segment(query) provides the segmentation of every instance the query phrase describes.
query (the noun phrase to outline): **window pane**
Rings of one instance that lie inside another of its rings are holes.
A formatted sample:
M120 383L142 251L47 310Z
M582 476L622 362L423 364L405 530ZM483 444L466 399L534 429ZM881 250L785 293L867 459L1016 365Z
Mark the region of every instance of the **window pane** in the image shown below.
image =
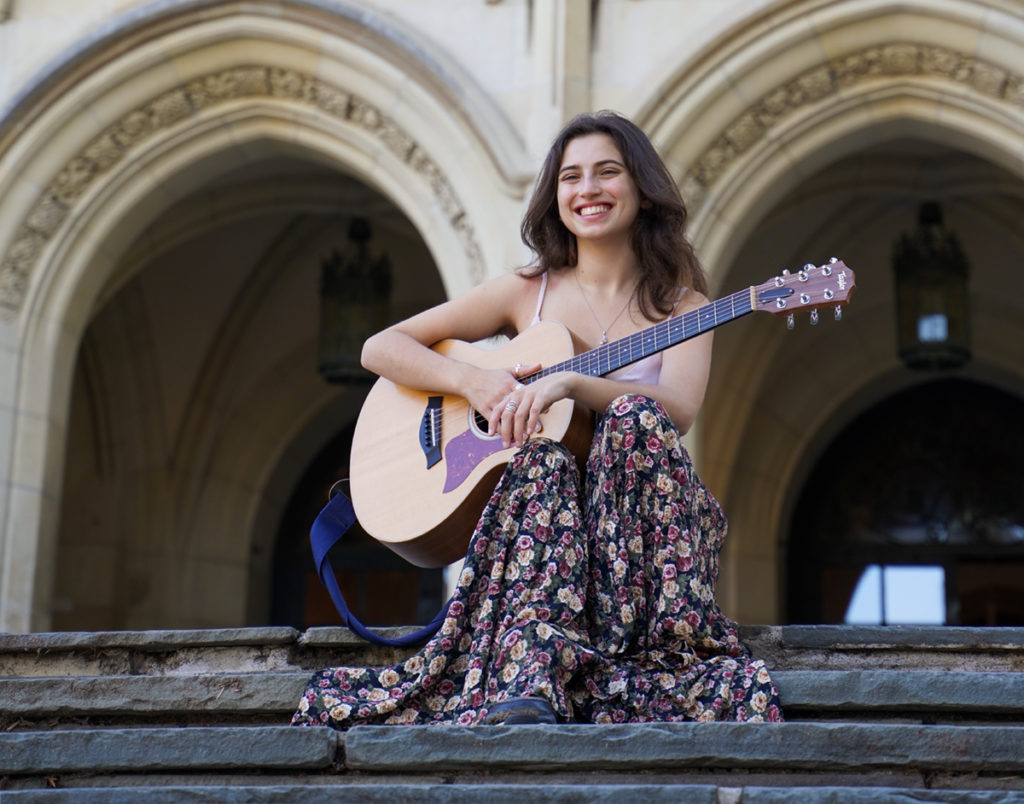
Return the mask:
M943 568L938 566L886 566L884 570L886 622L890 624L944 624L946 620L945 603L945 574Z
M945 342L948 338L948 324L947 317L941 313L921 316L918 320L918 340L924 343L929 342Z
M939 566L889 566L869 565L863 572L852 595L844 620L848 624L944 624L946 620L945 601L945 570Z
M870 565L863 572L852 595L844 620L848 624L882 624L881 575L879 565Z

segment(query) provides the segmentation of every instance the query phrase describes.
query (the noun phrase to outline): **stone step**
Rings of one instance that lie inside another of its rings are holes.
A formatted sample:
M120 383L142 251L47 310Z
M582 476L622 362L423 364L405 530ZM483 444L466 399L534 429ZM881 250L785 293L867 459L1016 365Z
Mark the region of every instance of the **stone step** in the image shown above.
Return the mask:
M371 645L343 627L311 628L304 632L280 627L168 631L70 632L0 635L0 677L136 675L185 675L201 673L309 670L332 665L379 666L397 663L415 650ZM741 626L740 635L753 654L777 670L851 670L855 669L946 670L989 672L1024 672L1024 628L995 628L816 626ZM391 637L410 632L409 627L380 630Z
M995 717L1024 723L1024 673L1008 672L976 672L916 670L779 670L773 672L773 678L779 690L784 709L790 719L819 715L882 714L914 714Z
M46 804L134 804L141 799L150 804L208 804L215 801L225 804L274 804L301 801L305 804L333 804L337 802L421 802L425 804L507 804L544 801L556 804L588 802L692 804L877 804L881 802L907 802L941 804L1018 804L1024 800L1024 792L1001 790L939 790L915 788L866 786L776 787L755 786L727 787L704 784L544 784L484 783L381 784L345 783L286 785L190 786L51 789L26 790L4 793L5 803L42 802Z
M62 729L46 732L0 733L0 774L8 778L59 779L62 787L74 782L74 774L134 774L135 784L145 784L145 774L260 773L344 773L349 781L466 779L500 781L507 776L580 780L627 781L671 773L673 782L685 782L688 774L761 772L776 785L785 782L779 775L830 774L884 778L885 774L923 783L930 774L956 774L963 787L983 776L992 785L1020 789L1024 774L1024 727L877 724L788 723L782 724L660 723L598 726L356 727L347 732L283 726L99 729Z
M301 632L289 627L253 627L232 629L171 630L95 632L57 632L22 634L0 634L0 677L135 675L186 675L205 672L253 672L307 669L341 663L363 666L379 666L396 663L414 651L378 646L367 642L345 627L316 628ZM380 629L385 636L396 636L410 632L408 628Z
M822 771L880 769L1001 773L1019 775L1024 773L1024 726L977 726L823 723L750 724L744 723L654 723L598 726L582 725L512 727L448 727L427 730L392 726L358 727L346 732L344 765L347 770L367 772L409 772L529 770L622 771L678 771L685 768L754 769Z
M796 625L784 626L749 626L740 628L741 637L754 655L765 659L769 666L791 670L852 669L948 669L964 671L1024 672L1024 628L1009 627Z
M285 725L312 670L331 665L378 666L395 663L414 651L370 645L343 628L268 628L0 635L0 738L0 797L5 801L137 801L140 794L153 801L398 801L668 801L839 804L865 801L1024 802L1024 629L818 626L754 626L741 629L741 639L772 668L790 722L783 724L672 724L449 728L358 727L343 734L327 729L295 729ZM410 629L387 629L394 636Z
M129 676L10 678L0 680L0 723L30 725L33 720L111 719L121 722L165 720L175 722L220 722L258 717L288 721L311 674L307 670L162 676ZM898 716L901 720L913 717L1024 721L1024 674L983 672L862 670L777 671L773 674L788 720Z

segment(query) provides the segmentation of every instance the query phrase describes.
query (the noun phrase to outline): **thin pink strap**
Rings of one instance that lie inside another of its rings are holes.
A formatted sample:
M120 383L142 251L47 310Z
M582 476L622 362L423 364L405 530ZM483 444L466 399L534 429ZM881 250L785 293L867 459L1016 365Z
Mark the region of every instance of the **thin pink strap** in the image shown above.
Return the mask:
M542 275L541 287L539 291L537 304L533 320L533 324L540 323L540 312L545 298L548 276L546 270Z

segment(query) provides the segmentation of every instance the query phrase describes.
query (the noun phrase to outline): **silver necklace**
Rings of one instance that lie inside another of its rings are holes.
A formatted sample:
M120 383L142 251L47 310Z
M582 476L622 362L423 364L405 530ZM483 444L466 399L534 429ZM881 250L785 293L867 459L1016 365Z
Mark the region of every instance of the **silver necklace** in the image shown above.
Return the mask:
M578 276L578 272L574 271L574 276L581 295L596 324L601 330L601 338L599 345L608 343L607 331L612 328L629 306L636 291L635 285L630 295L625 304L607 327L603 326L593 309L583 289Z

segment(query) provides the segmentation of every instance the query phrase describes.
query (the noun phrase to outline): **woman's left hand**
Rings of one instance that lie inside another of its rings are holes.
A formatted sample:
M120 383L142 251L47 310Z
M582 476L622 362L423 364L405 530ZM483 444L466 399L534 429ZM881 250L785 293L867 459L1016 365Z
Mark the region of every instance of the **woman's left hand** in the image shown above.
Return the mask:
M505 449L511 445L522 446L530 436L541 431L540 417L554 403L569 396L571 387L572 372L562 372L542 378L527 385L518 384L506 397L503 404L495 406L489 421L489 432L500 434Z

